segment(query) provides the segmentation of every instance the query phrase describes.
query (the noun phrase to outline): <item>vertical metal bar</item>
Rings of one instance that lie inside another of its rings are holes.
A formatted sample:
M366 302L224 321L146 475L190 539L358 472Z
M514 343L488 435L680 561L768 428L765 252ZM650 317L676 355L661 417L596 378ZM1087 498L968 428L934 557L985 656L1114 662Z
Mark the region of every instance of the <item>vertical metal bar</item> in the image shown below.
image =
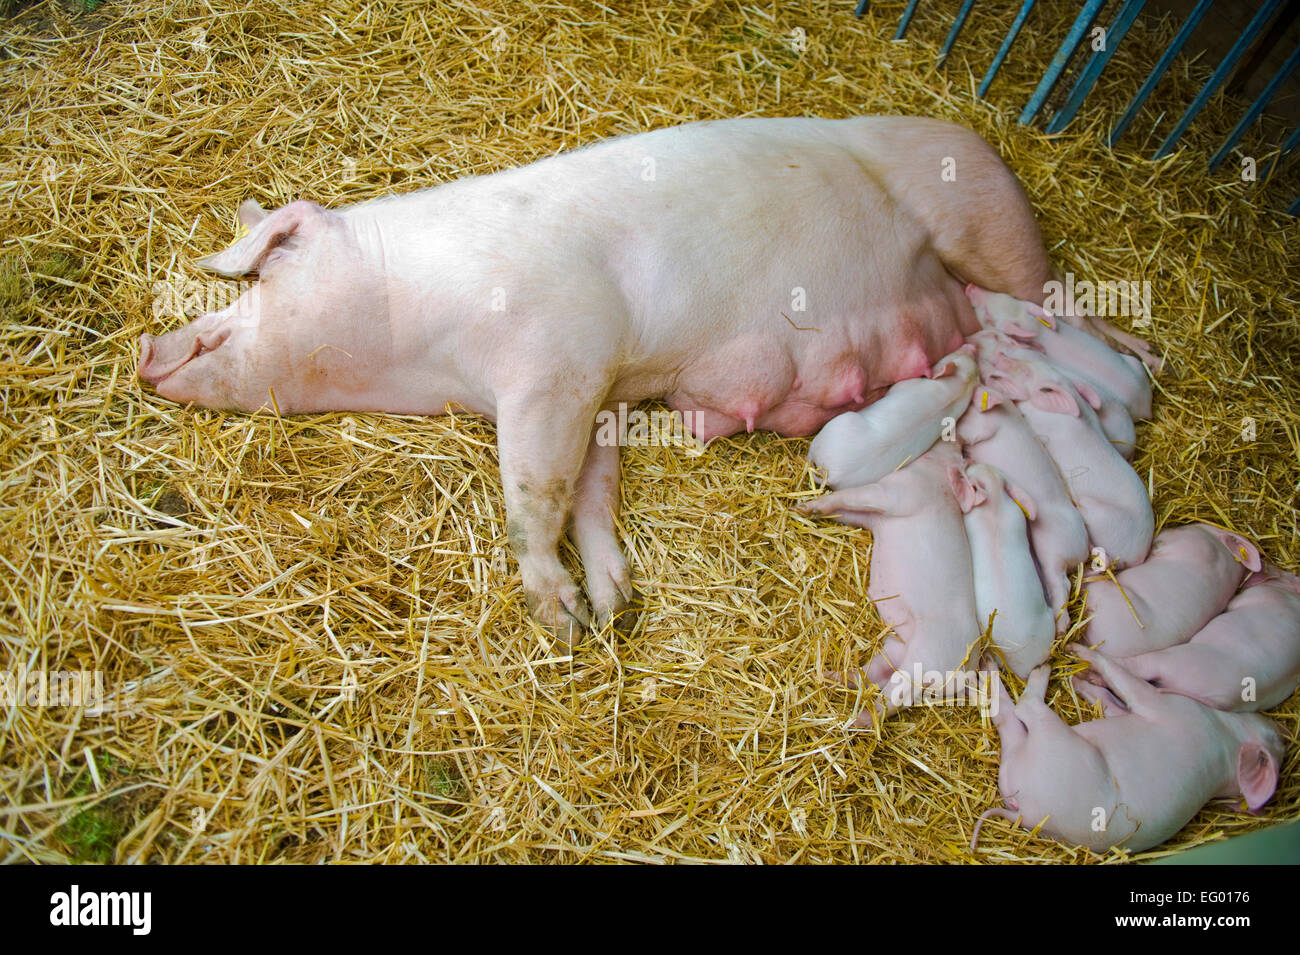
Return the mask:
M855 18L861 18L865 13L869 7L869 0L858 0L854 13Z
M941 63L950 52L976 0L965 0L957 15L956 19L946 38L939 55L938 59Z
M1160 159L1172 152L1178 140L1224 81L1238 61L1281 4L1283 0L1266 0L1200 92L1155 153L1152 159Z
M1217 168L1248 129L1258 118L1281 86L1300 63L1300 45L1298 45L1234 128L1219 150L1210 160L1209 169L1212 173Z
M1290 216L1300 216L1300 195L1296 198L1286 211Z
M1018 121L1022 125L1031 122L1043 105L1067 64L1073 52L1106 0L1087 0L1037 87L1021 114ZM1270 2L1280 2L1280 0L1270 0Z
M899 23L895 36L893 38L895 41L903 39L906 31L919 3L919 0L910 0Z
M994 59L979 86L977 95L981 98L985 96L993 80L1037 0L1025 0L1013 22Z
M1106 32L1104 49L1095 51L1074 86L1061 110L1057 112L1048 125L1047 132L1054 133L1061 131L1074 117L1143 7L1146 0L1126 0Z
M1200 0L1197 4L1136 94L1108 137L1107 146L1112 148L1136 116L1143 104L1170 66L1196 27L1213 4L1214 0Z

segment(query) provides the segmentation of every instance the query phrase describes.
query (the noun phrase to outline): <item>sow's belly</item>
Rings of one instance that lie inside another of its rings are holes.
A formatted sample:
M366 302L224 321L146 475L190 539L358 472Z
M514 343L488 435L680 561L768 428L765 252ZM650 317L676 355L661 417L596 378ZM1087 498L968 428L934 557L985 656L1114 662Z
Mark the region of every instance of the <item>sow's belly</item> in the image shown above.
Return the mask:
M744 336L706 351L683 368L675 389L666 396L670 407L682 413L686 425L700 441L742 432L769 430L788 436L810 436L839 414L860 409L873 402L898 381L927 375L937 360L960 347L965 336L979 328L959 283L945 273L935 286L906 305L865 309L858 315L822 321L801 316L798 325L780 315L771 336Z

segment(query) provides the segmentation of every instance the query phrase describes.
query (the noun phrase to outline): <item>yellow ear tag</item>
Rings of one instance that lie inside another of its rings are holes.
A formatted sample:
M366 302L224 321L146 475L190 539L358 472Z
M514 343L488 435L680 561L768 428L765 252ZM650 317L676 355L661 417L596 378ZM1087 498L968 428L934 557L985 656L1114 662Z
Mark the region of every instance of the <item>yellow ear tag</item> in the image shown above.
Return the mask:
M1030 521L1031 519L1025 507L1016 499L1012 496L1013 501L1021 511L1027 521Z
M987 411L989 406L989 392L983 391L981 398L981 411Z
M1051 322L1044 318L1040 317L1039 320L1042 325L1046 327L1051 328Z
M1244 547L1240 547L1238 553L1239 554L1238 559L1239 563L1244 563L1248 555L1247 551Z

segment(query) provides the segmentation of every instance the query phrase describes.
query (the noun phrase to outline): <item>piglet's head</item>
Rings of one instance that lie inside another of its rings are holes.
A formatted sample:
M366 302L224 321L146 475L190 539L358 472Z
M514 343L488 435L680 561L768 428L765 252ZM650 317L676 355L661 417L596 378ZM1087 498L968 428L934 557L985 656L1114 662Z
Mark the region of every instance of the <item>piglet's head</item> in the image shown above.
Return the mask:
M240 207L239 222L246 233L227 249L198 261L205 268L231 278L257 272L259 279L227 308L201 316L185 326L160 336L142 335L138 374L162 396L176 402L255 412L276 404L282 412L345 409L382 369L382 354L389 345L386 327L367 327L367 316L381 323L386 315L373 284L358 280L361 256L343 219L310 202L295 202L268 215L253 201Z
M965 291L982 326L987 329L994 329L1018 342L1025 343L1033 341L1043 327L1056 329L1056 320L1050 311L1033 303L1019 300L1010 295L989 291L972 284L967 285Z

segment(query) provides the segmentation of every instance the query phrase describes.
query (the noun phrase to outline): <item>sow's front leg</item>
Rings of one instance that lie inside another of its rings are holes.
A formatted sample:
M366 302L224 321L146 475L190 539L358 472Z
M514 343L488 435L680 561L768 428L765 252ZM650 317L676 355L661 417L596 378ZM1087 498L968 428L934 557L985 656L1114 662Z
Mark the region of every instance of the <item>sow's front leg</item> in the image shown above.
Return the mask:
M564 529L586 454L598 403L577 402L553 381L515 390L497 403L498 447L510 545L519 563L529 613L561 643L570 646L591 623L591 614L578 588L559 560L558 543Z

